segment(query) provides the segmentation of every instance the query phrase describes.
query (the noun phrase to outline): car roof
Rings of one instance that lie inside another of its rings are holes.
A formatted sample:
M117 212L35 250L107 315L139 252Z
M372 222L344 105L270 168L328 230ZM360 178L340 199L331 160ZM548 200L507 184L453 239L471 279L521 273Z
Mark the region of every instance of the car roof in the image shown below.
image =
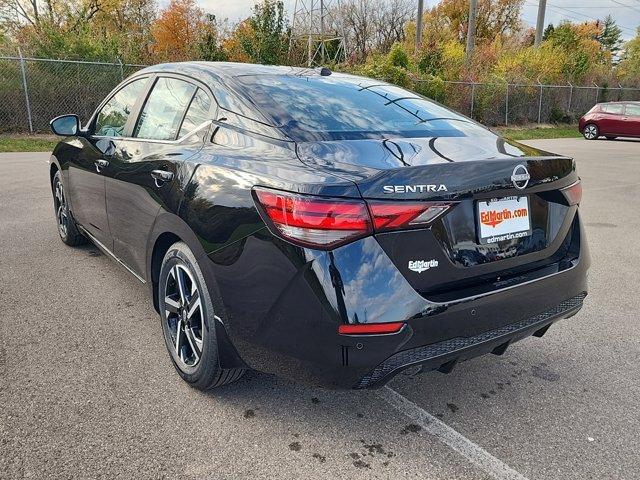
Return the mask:
M308 76L321 76L320 69L307 68L287 66L279 66L255 64L228 62L191 61L189 62L179 62L159 64L144 68L136 73L136 75L148 73L175 73L184 74L192 77L205 83L212 80L220 82L242 76L265 75L285 75ZM341 76L348 76L350 75L337 74Z
M288 66L280 66L227 62L190 61L159 64L147 67L136 72L133 76L139 76L147 74L178 74L185 75L201 82L211 88L213 93L221 107L229 111L234 112L272 126L263 112L255 105L246 91L247 87L251 82L248 78L268 75L273 76L321 77L329 72L330 75L348 79L360 85L386 84L384 82L342 73L336 73L318 68L307 68ZM240 103L231 100L228 96L218 95L222 87L233 95ZM241 83L239 77L245 77ZM251 104L248 111L244 109Z

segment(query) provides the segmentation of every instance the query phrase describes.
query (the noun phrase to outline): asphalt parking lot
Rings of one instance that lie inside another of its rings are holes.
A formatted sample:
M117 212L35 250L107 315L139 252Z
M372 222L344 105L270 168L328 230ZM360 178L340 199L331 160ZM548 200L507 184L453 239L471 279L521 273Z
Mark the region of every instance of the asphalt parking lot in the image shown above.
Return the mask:
M47 153L0 154L0 247L0 450L0 478L184 478L241 479L390 478L466 479L512 478L545 479L640 479L640 323L637 312L640 305L640 214L640 141L561 139L530 142L534 146L576 157L584 188L582 210L591 251L590 294L581 313L552 327L543 339L530 338L512 346L503 357L487 356L462 364L450 374L399 375L387 388L377 391L339 392L311 388L254 372L237 383L207 395L187 387L173 371L162 339L159 321L147 296L147 288L91 246L74 249L64 246L57 237L48 184Z

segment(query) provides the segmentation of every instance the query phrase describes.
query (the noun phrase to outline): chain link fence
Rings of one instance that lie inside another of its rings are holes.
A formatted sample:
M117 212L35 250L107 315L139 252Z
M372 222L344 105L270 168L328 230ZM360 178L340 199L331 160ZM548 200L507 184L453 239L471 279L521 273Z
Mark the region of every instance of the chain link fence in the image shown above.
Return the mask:
M145 65L29 58L8 56L0 56L0 133L49 133L49 121L56 116L67 113L77 113L82 121L86 121L103 98L121 81ZM574 122L597 102L620 100L640 100L640 88L618 87L532 84L478 83L433 80L414 81L413 89L489 126L539 123Z
M146 65L77 61L66 61L18 57L0 56L0 133L49 133L49 121L56 116L67 113L77 113L82 121L88 120L96 107L115 86L128 76Z
M518 125L536 123L574 123L595 104L599 102L640 100L640 88L619 86L614 87L594 85L590 86L533 84L491 83L478 83L445 81L435 80L414 82L414 89L488 126L505 125Z

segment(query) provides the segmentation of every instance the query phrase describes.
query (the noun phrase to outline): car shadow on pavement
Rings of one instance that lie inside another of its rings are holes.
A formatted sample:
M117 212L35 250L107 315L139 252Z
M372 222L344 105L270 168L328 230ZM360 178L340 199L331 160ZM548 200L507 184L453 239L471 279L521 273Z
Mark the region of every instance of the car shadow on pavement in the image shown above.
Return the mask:
M517 354L509 359L497 359L491 355L465 362L448 375L433 371L415 374L407 372L399 374L387 385L433 415L446 421L455 415L457 421L465 422L463 405L474 405L474 409L507 407L514 403L525 403L531 394L531 384L543 381L557 381L560 375L543 361L535 365L524 362ZM375 390L334 390L300 384L273 375L250 371L239 382L205 393L214 401L251 404L253 412L268 415L294 417L299 413L301 418L291 418L302 425L309 419L309 414L317 415L328 407L342 410L342 415L350 415L356 418L375 417L379 426L391 427L389 412L397 412L382 400ZM401 415L391 423L401 422L396 431L400 434L407 425ZM343 424L344 428L351 428L350 424Z

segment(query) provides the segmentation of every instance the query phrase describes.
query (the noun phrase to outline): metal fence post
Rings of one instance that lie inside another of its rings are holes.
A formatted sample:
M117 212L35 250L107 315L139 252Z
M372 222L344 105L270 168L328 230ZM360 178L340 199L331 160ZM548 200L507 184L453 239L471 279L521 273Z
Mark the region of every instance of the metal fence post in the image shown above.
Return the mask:
M118 63L120 68L121 80L121 81L124 80L124 74L123 63L122 63L120 58L118 58Z
M570 90L568 104L567 111L569 114L571 110L572 96L573 90L573 86L569 81L568 83L570 87Z
M509 85L507 82L506 86L505 105L505 125L508 125L508 120L509 100Z
M541 122L541 113L542 105L543 89L543 85L539 82L538 81L540 88L539 102L538 109L538 119L537 123L540 124Z
M33 134L33 129L32 116L28 90L26 74L24 57L23 56L20 48L18 48L19 58L21 70L23 86L25 97L27 114L29 126L29 132Z
M593 83L596 89L595 103L598 103L599 93L599 87L595 82Z
M471 95L470 114L470 118L473 118L474 105L475 93L475 82L472 82L471 85Z

